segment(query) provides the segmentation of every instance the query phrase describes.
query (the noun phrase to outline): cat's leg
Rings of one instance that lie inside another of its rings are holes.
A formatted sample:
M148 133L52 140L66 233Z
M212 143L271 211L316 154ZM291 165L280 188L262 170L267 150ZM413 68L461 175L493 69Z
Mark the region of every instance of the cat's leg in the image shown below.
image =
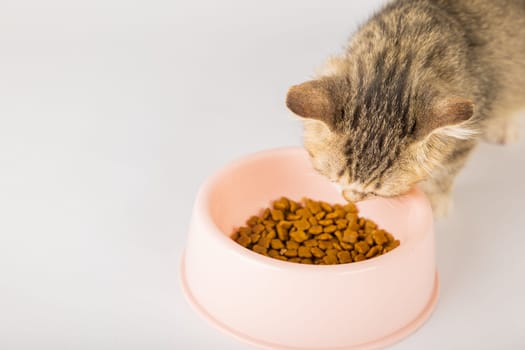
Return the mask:
M524 113L513 113L507 112L508 114L494 118L488 120L485 124L483 136L483 140L490 143L503 145L517 143L521 139L520 126L520 120Z
M457 142L457 146L454 151L441 166L433 171L430 178L420 183L420 188L426 193L432 207L435 218L442 218L447 216L452 209L453 203L452 196L454 180L459 172L464 166L476 144L474 141Z

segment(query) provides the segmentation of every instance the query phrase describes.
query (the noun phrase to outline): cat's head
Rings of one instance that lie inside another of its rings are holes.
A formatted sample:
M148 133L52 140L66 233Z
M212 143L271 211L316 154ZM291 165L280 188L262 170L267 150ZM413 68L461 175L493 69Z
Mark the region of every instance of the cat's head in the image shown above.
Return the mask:
M414 184L427 178L432 171L454 152L454 142L450 142L451 138L462 138L470 136L465 124L473 116L473 105L470 100L428 91L415 91L397 86L375 86L371 80L361 89L355 88L360 84L343 74L336 74L292 86L287 95L286 103L289 109L304 120L304 144L311 157L314 169L342 186L344 195L348 200L357 201L376 195L388 197L401 194L409 190Z

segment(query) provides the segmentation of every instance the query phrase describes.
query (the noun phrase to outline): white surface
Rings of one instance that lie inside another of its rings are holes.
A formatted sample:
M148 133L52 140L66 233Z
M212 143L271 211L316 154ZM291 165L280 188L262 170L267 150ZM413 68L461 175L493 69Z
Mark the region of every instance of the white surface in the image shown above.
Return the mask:
M0 5L0 349L250 349L216 331L198 317L183 300L177 279L178 258L183 247L192 202L199 185L212 171L239 155L266 148L300 144L300 126L283 107L287 87L309 77L315 66L342 46L348 35L381 1L154 1L3 1ZM525 207L524 141L510 148L482 146L458 182L455 211L451 217L438 225L438 259L442 286L441 299L433 318L418 332L392 349L525 349L525 277L523 211Z

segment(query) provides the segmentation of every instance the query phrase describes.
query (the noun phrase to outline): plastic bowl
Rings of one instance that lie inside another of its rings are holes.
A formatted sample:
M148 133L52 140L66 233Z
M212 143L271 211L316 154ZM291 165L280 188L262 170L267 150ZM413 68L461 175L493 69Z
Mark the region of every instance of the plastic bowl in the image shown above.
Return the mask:
M314 171L307 154L302 148L286 148L257 153L231 163L205 182L198 194L194 206L186 249L182 259L180 278L186 297L199 313L217 327L243 341L264 349L313 350L370 349L386 346L403 338L419 327L429 316L437 301L438 281L435 264L435 247L432 212L426 197L416 188L406 195L396 198L376 198L359 203L360 214L375 221L401 241L401 245L389 253L361 262L338 265L306 265L281 261L260 255L240 246L230 238L233 228L244 224L246 219L283 195L296 200L307 197L334 203L346 203L341 195L329 181Z

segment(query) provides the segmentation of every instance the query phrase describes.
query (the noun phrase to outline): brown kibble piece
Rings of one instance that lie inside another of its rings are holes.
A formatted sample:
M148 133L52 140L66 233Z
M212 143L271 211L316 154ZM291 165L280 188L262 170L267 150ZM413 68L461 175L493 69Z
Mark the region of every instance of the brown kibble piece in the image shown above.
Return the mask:
M308 199L305 200L307 208L311 211L310 212L314 215L320 211L321 211L321 207L319 203L315 201Z
M348 223L348 220L344 219L338 219L337 221L336 219L336 224L339 230L343 230L347 227Z
M275 209L273 210L271 210L271 218L275 221L280 221L284 220L284 215L283 211Z
M327 249L325 252L326 256L327 255L337 256L338 251L335 249Z
M295 241L287 241L286 243L286 247L287 249L296 250L299 248L299 243Z
M299 257L306 258L308 258L312 257L312 252L311 254L310 248L302 246L298 248L298 253Z
M247 222L248 226L252 227L258 224L259 222L260 224L261 219L257 216L252 216Z
M276 227L278 237L283 241L284 241L288 239L288 230L291 228L292 224L291 222L286 221L282 221L278 223Z
M303 231L302 230L298 231L293 231L289 233L291 239L295 240L296 242L301 243L308 239L308 235Z
M325 216L325 219L336 219L340 217L340 213L337 211L329 213Z
M288 260L289 262L300 263L302 262L302 259L297 257L292 257L294 258L291 258Z
M274 209L280 210L283 211L283 212L288 210L289 208L289 202L287 198L283 197L279 200L274 202Z
M371 231L376 229L377 227L377 226L373 221L367 220L366 219L365 228L365 232L371 232Z
M298 229L296 230L301 230L303 231L308 230L311 226L307 219L304 219L296 221L292 224Z
M240 235L238 239L237 240L238 243L243 246L246 247L251 243L251 238L245 235Z
M311 217L310 218L309 216L308 221L312 227L313 226L318 225L318 220L313 216Z
M318 246L320 249L324 250L329 249L333 247L333 245L331 241L319 241Z
M362 241L355 244L354 247L360 254L365 254L369 251L370 247L369 246L366 242Z
M338 259L341 264L345 263L349 263L352 262L352 258L349 252L347 251L342 251L337 254Z
M336 231L337 230L337 226L333 225L328 226L324 227L323 231L327 233L331 233Z
M356 262L366 260L366 259L365 255L361 254L356 255L353 259Z
M350 223L352 223L357 222L358 218L357 214L355 213L348 213L345 215L345 219Z
M270 246L271 238L269 238L265 236L261 237L263 238L260 238L257 244L265 248L269 248Z
M338 263L338 259L336 255L327 255L323 257L323 262L328 265L336 264Z
M354 249L353 245L349 243L341 242L340 243L341 247L346 250L350 251Z
M276 223L275 222L266 220L265 222L264 220L264 224L267 231L269 231L273 229L276 225Z
M308 240L302 243L306 247L316 247L318 245L318 241L314 239L309 239L311 240Z
M254 245L252 248L252 250L260 254L261 254L265 255L267 252L267 248L259 245Z
M357 242L358 236L357 232L348 230L344 230L346 231L343 234L343 236L342 241L348 243L352 243L352 244Z
M320 258L324 256L325 254L322 250L316 247L314 247L310 249L310 250L313 256L317 257L315 258Z
M238 229L238 232L243 235L247 235L247 236L251 235L253 231L248 227L242 227Z
M394 237L389 233L385 231L385 235L387 238L388 242L392 242L394 241Z
M373 246L368 252L365 256L366 258L370 258L374 257L379 254L379 247L377 246Z
M271 258L276 258L280 255L278 251L273 249L270 249L268 252L268 256L273 257Z
M329 213L333 211L334 210L331 205L325 202L320 202L320 205L324 212Z
M384 248L384 252L388 252L394 249L400 245L400 241L398 240L396 240L390 243Z
M318 213L315 216L315 217L318 221L323 219L325 216L326 214L327 213L323 211Z
M344 206L344 210L351 213L356 213L358 212L357 208L354 203L348 203Z
M272 239L271 243L271 247L274 249L279 250L285 247L283 243L280 239Z
M300 205L296 202L292 200L289 200L289 208L290 212L295 213L297 209L299 206Z
M265 230L265 226L261 224L258 224L252 228L252 231L255 233L260 233L264 231Z
M323 232L323 227L321 226L313 226L307 231L311 234L313 234L315 235L319 234Z
M328 226L333 224L333 220L329 220L325 219L323 220L319 220L318 223L319 225L324 226Z
M313 215L312 214L309 210L310 209L305 208L301 208L296 211L296 214L300 216L300 217L305 219Z
M270 231L269 229L265 237L270 240L274 239L274 237L275 239L277 235L275 231L276 230L271 229Z
M319 235L316 237L318 240L330 240L334 237L330 234L328 233L324 233Z
M298 253L299 252L295 249L288 249L284 254L285 256L290 257L297 257Z
M301 217L299 215L290 213L288 215L287 213L286 220L291 221L293 221L301 219Z
M262 219L265 220L269 218L271 214L271 210L268 208L267 208L263 211L262 215Z
M255 234L250 235L250 239L253 244L254 242L254 244L258 242L261 236L262 235L258 234L254 233Z
M358 222L353 222L355 223L349 223L348 227L347 225L347 230L349 230L354 231L360 233L358 232L362 232L362 231L360 227L357 223Z
M277 229L280 229L288 231L293 225L293 223L288 221L285 221L283 220L276 225Z
M383 245L383 244L388 242L388 239L385 234L383 230L377 230L372 233L372 237L374 241L377 245Z

